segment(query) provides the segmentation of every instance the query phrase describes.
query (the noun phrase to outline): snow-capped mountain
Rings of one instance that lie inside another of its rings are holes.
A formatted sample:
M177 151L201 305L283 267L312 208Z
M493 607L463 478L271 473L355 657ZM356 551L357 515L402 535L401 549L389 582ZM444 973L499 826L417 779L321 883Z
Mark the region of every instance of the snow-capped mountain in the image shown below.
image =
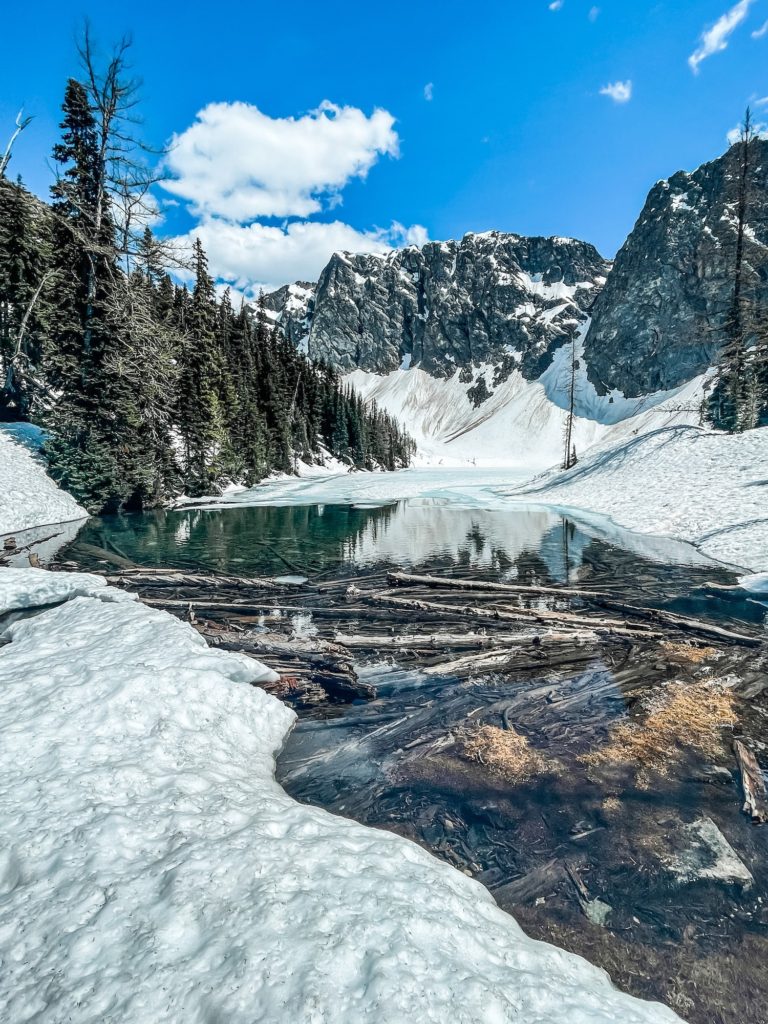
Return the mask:
M426 457L514 461L513 453L534 452L541 463L559 459L565 410L570 402L570 369L575 365L575 407L579 450L596 442L603 426L629 419L654 407L664 410L665 422L698 423L702 379L723 344L733 285L739 155L734 149L692 173L680 172L653 187L638 222L612 265L586 242L563 238L530 238L498 232L466 235L461 241L432 242L382 255L334 254L314 287L303 282L274 292L266 302L287 335L314 357L326 359L347 373L350 384L402 420ZM745 239L745 287L755 308L768 302L768 142L757 139L752 143Z
M436 377L450 377L456 370L489 363L506 373L517 366L528 380L537 379L551 361L552 352L566 343L586 320L586 312L604 282L610 266L590 244L566 238L530 238L498 232L465 235L460 241L432 242L382 255L333 254L312 294L306 284L284 288L268 297L268 308L276 312L287 335L297 341L307 336L310 355L330 361L347 372L357 369L378 373L416 366Z

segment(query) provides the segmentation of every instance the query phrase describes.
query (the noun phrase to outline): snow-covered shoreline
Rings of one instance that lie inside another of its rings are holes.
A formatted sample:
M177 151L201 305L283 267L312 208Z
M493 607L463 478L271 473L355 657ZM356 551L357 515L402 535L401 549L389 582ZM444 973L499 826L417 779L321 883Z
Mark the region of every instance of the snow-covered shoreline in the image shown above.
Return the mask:
M7 569L0 571L0 609L38 607L38 613L9 625L0 654L0 927L3 955L0 992L3 1019L16 1021L155 1024L200 1020L358 1023L362 1021L401 1023L416 1013L423 1021L527 1021L538 1024L668 1024L679 1019L671 1010L618 993L605 974L578 957L529 939L483 887L408 841L294 802L274 781L274 759L295 718L278 700L251 686L266 670L250 658L209 649L191 627L87 576Z
M708 556L732 566L758 572L768 569L768 427L733 436L690 425L675 425L644 433L614 446L591 450L569 471L551 470L533 481L503 492L502 496L527 502L538 501L563 509L587 510L607 516L620 527L642 534L673 537L689 543Z
M89 515L70 494L60 488L47 474L42 460L33 453L40 434L39 429L27 424L4 426L0 431L0 536L46 526L53 526L85 519Z
M625 533L618 542L639 551L645 547L651 557L662 557L666 550L680 559L680 545L689 544L707 558L756 573L768 568L768 427L735 436L685 424L673 424L634 434L626 428L624 437L609 445L594 446L570 472L552 469L534 478L520 467L424 467L390 473L323 474L265 482L253 488L195 502L200 509L280 505L334 504L375 505L404 500L426 500L455 507L507 511L524 504L562 511L595 526L602 536Z

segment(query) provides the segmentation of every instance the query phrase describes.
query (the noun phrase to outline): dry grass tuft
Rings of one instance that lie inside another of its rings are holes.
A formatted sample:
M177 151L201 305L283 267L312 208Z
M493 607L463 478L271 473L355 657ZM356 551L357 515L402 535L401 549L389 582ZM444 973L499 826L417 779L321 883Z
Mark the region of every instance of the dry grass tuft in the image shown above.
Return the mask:
M693 664L699 664L705 661L713 659L720 653L718 649L710 646L696 646L684 643L669 641L662 641L660 645L670 656L672 659Z
M528 739L512 729L505 729L490 725L482 725L467 732L459 738L459 748L462 755L483 765L493 772L511 781L520 782L541 774L552 771L553 767L537 752L531 748Z
M628 765L637 768L639 778L650 772L666 775L672 766L680 760L686 750L694 749L708 758L716 758L723 753L723 728L735 722L734 698L730 691L708 684L689 685L677 683L669 686L642 703L640 717L617 725L611 730L608 744L583 756L581 760L590 765Z
M604 812L610 815L614 815L620 813L622 810L622 805L620 800L614 795L610 795L603 800L601 805Z

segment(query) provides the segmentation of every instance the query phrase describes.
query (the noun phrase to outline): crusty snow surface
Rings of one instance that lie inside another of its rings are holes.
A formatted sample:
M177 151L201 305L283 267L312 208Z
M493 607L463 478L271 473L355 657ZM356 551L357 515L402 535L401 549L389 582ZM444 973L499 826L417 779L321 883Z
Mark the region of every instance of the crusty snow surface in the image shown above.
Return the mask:
M30 448L12 435L11 428L0 429L0 535L46 525L68 522L85 518L88 514L68 493L60 489L46 473L43 464Z
M274 781L274 757L295 720L292 711L250 684L270 672L248 657L209 649L191 627L86 577L0 569L0 606L48 605L7 626L0 667L0 1020L46 1024L261 1022L298 1024L422 1021L495 1024L662 1024L679 1020L671 1010L618 993L605 974L574 955L528 939L510 916L501 912L483 887L404 839L295 803Z
M721 561L757 572L768 569L768 428L761 428L737 435L717 433L697 427L680 425L660 428L611 447L590 450L571 471L551 471L535 481L507 493L528 502L537 501L557 506L587 509L606 515L623 527L642 533L671 536L694 543L702 552Z

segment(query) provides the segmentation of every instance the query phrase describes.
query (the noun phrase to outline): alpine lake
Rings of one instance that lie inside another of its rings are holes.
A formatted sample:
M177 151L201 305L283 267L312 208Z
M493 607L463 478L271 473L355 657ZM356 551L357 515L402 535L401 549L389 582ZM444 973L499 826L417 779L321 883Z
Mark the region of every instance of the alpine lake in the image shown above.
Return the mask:
M733 751L740 741L765 762L768 740L768 669L765 601L736 587L736 573L682 544L660 542L593 525L544 507L468 508L439 499L419 498L383 504L189 508L91 520L58 556L58 566L104 572L116 583L192 622L214 644L251 653L271 637L282 681L272 691L295 709L298 719L277 763L277 779L297 799L407 837L483 884L529 934L581 954L608 971L618 988L666 1003L692 1024L766 1024L768 1011L768 825L756 825L743 810L742 777ZM317 647L351 672L361 692L341 693L312 681Z

